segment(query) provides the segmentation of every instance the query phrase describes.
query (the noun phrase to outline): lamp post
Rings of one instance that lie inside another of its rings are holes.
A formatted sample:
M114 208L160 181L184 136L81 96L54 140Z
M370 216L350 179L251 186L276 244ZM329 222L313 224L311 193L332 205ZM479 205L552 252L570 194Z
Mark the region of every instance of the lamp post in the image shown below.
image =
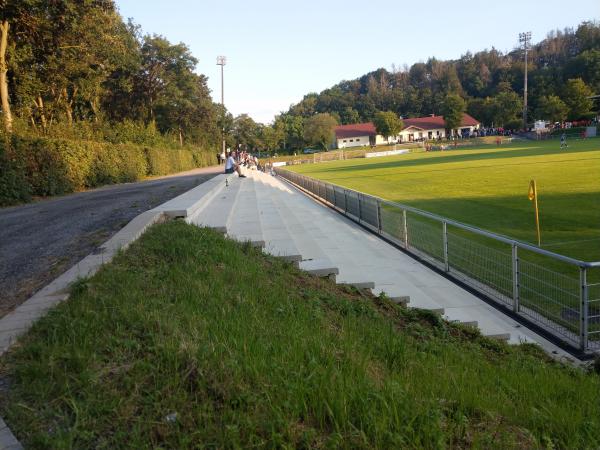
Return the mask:
M223 113L222 136L222 153L225 154L226 147L225 136L224 122L225 118L224 95L224 72L223 70L226 63L226 56L217 56L217 65L221 65L221 102L223 109Z
M528 80L528 51L531 38L531 31L527 32L519 33L519 42L523 44L525 55L524 85L524 93L523 116L523 126L526 131L527 127L527 102Z

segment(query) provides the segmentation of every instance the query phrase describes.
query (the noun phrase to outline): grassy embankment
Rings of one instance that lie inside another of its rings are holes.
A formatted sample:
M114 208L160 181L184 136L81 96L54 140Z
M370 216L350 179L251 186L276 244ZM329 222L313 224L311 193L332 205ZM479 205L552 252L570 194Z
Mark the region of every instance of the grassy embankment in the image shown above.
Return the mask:
M600 376L550 362L532 346L511 347L483 338L470 329L448 325L432 315L394 305L384 298L373 298L307 275L248 246L237 244L211 231L176 222L155 226L90 280L79 282L69 300L44 317L2 362L3 384L1 414L28 448L186 448L206 446L223 447L348 448L439 448L443 447L510 448L597 448L600 444Z

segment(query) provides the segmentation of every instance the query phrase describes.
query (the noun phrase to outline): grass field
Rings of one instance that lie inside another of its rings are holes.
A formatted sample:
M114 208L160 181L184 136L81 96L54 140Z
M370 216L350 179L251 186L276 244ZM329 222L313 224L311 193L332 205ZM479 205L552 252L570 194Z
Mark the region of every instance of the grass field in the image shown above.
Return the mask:
M570 140L568 151L560 150L558 141L530 142L526 141L504 145L499 148L491 146L461 150L410 154L383 158L340 161L312 165L292 166L291 170L346 187L412 206L530 243L536 243L533 208L527 197L528 186L531 179L536 179L538 186L542 247L552 251L588 261L600 261L600 138L582 141Z
M600 376L582 370L561 366L530 345L513 347L482 337L471 328L448 324L431 313L410 309L310 276L277 259L262 255L259 250L227 240L217 233L177 221L152 227L143 237L94 276L76 285L70 299L38 322L24 339L3 358L1 366L0 413L25 446L32 449L267 448L533 448L598 448L600 444Z

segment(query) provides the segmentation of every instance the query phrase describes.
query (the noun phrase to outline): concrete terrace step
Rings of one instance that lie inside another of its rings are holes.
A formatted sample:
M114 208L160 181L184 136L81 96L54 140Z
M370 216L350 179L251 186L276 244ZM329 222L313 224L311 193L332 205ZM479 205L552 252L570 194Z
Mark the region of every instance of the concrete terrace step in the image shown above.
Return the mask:
M298 251L298 253L302 255L302 259L299 263L299 267L308 272L318 276L329 276L338 274L339 270L332 262L326 252L315 242L314 235L311 231L314 224L304 222L296 216L294 209L288 206L288 202L294 201L289 196L299 195L292 191L275 187L274 184L280 181L273 179L269 179L270 175L258 174L262 179L263 183L271 186L269 197L270 201L280 217L285 228L279 228L279 240L287 234Z
M255 187L255 182L253 178L249 176L248 178L240 180L239 185L239 191L232 206L232 212L229 216L226 224L227 234L231 237L239 241L250 241L254 246L264 247L265 244L259 215Z
M330 238L330 245L353 250L336 256L332 254L332 260L339 265L341 274L339 278L342 282L344 276L353 277L366 272L375 283L374 294L384 292L391 297L410 298L408 306L431 310L443 314L447 320L464 323L477 324L482 333L487 336L510 340L515 330L515 325L504 321L495 320L496 314L492 315L481 306L485 304L475 297L468 295L461 289L449 282L438 274L428 269L377 238L365 232L357 225L341 216L332 214L328 209L325 215L318 209L323 207L306 196L304 201L297 203L295 210L300 214L304 214L305 220L318 224L322 232Z
M174 198L158 206L150 211L162 212L172 218L181 217L186 218L191 216L198 210L210 202L224 186L225 180L225 176L220 174L181 195Z
M275 256L281 257L292 262L299 263L302 259L302 255L296 246L287 229L285 224L271 198L273 187L265 183L261 177L255 176L255 189L257 204L257 209L262 231L265 241L265 252Z
M189 223L214 229L223 233L227 233L227 225L229 217L231 213L237 196L240 190L240 182L245 180L232 176L228 176L228 186L223 185L216 195L214 195L210 202L203 207L198 209L192 216L187 219Z

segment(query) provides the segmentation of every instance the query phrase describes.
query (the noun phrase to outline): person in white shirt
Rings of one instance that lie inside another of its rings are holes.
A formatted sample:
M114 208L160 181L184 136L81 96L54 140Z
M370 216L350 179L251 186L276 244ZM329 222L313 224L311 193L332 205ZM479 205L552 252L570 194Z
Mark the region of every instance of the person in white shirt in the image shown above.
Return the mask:
M241 178L245 178L246 176L242 174L240 165L236 163L235 159L233 157L229 151L227 159L225 163L225 174L232 174L234 171L237 172L239 177Z

